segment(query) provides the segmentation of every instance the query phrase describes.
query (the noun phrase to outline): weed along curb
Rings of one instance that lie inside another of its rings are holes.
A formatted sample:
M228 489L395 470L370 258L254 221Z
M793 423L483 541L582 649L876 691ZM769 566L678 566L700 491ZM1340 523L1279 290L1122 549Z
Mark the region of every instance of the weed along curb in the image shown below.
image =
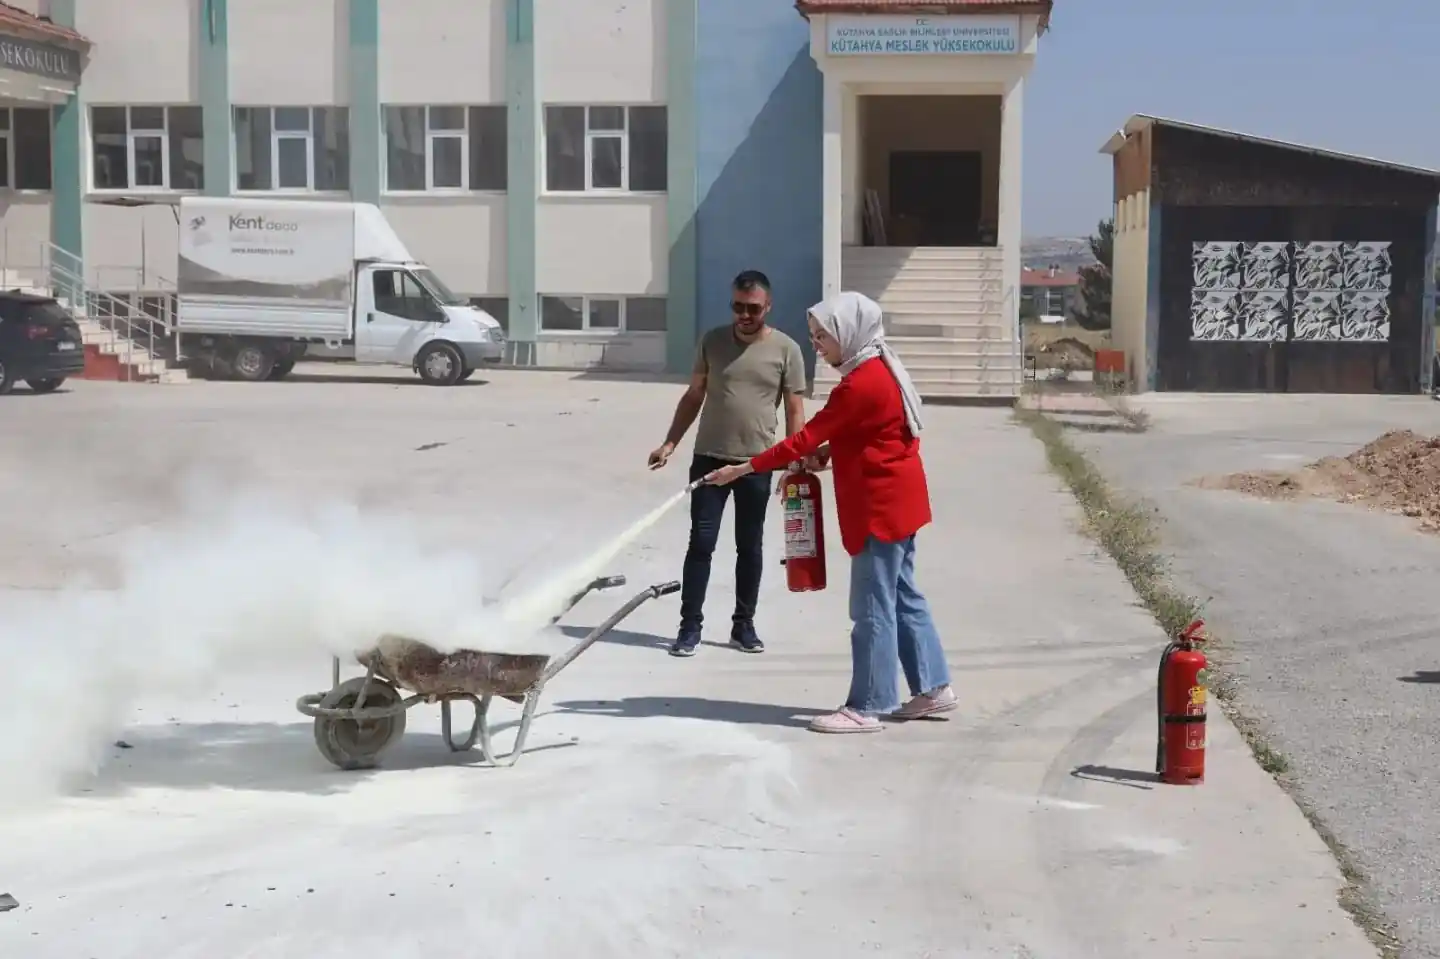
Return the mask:
M1038 411L1019 408L1014 416L1043 444L1050 468L1073 493L1084 513L1087 531L1114 560L1145 606L1168 636L1175 636L1198 615L1203 604L1172 585L1167 560L1160 549L1156 510L1117 494L1089 459L1067 439L1063 425ZM1362 929L1384 959L1399 959L1401 945L1392 933L1393 926L1376 908L1363 888L1366 879L1349 853L1301 796L1288 772L1286 759L1266 742L1257 722L1243 713L1237 704L1237 684L1226 668L1229 646L1211 633L1212 690L1223 711L1243 736L1259 765L1285 789L1335 856L1345 882L1339 894L1339 903Z

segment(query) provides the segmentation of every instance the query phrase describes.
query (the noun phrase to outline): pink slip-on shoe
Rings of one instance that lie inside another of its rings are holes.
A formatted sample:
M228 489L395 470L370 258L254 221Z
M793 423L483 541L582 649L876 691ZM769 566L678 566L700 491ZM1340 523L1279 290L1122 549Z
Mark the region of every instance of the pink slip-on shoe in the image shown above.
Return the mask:
M930 692L918 695L889 715L891 719L899 721L915 720L953 711L958 708L958 696L949 685Z
M842 707L839 711L816 718L810 723L809 728L813 732L832 734L868 733L880 732L883 728L878 718L861 714L847 707Z

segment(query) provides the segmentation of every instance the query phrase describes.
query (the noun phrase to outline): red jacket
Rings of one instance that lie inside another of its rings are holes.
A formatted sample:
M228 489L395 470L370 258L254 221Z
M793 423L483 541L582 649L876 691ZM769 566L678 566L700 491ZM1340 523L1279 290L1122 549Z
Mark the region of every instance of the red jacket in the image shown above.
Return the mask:
M877 357L858 366L834 388L824 408L799 432L751 460L750 464L756 472L771 472L814 452L829 441L834 475L835 505L844 547L851 556L861 553L869 536L890 544L910 537L932 520L925 472L919 450L919 440L909 433L900 390L883 359Z

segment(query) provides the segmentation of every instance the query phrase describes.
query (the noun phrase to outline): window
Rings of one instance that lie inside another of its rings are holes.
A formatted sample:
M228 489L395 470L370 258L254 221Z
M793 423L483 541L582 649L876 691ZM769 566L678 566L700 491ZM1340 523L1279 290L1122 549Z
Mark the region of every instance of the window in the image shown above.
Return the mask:
M665 332L667 328L667 301L665 297L631 297L626 300L625 329L631 332Z
M242 191L343 192L350 188L348 107L235 107L235 149L236 189Z
M198 191L203 189L203 129L201 108L197 106L96 106L91 108L92 188L96 190L163 190Z
M505 105L489 106L387 106L384 112L386 144L386 187L389 192L454 191L504 191L507 184L507 117Z
M486 296L473 296L468 299L469 304L483 311L499 323L501 328L508 333L509 307L508 297Z
M546 166L546 190L554 192L665 192L668 184L667 112L664 106L548 106L545 110Z
M37 190L50 190L52 185L51 174L51 111L45 108L0 108L0 189Z
M386 269L373 271L372 278L375 307L381 312L413 320L432 321L441 318L442 314L431 295L414 275L404 270Z
M540 328L548 332L664 332L666 328L666 299L662 297L640 296L625 297L605 296L556 296L542 295L540 299Z

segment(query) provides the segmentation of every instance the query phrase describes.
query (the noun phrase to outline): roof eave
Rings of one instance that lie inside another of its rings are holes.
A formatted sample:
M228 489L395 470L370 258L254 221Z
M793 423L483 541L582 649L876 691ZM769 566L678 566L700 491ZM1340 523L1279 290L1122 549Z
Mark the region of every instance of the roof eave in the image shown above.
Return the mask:
M853 14L924 13L933 14L1009 14L1036 15L1040 17L1040 33L1048 30L1053 9L1053 0L1015 0L1008 2L967 3L962 0L927 2L922 1L878 5L872 0L795 0L795 7L800 14L808 19L813 14L826 14L830 13Z
M1106 141L1099 152L1113 155L1133 135L1158 126L1204 134L1246 143L1365 166L1394 173L1430 178L1440 183L1440 170L1417 167L1357 154L1352 154L1230 130L1150 115L1136 114L1128 119L1121 130Z
M90 40L74 30L57 24L50 20L38 17L6 4L0 4L0 30L10 32L25 39L62 45L83 53L88 51L93 45Z

